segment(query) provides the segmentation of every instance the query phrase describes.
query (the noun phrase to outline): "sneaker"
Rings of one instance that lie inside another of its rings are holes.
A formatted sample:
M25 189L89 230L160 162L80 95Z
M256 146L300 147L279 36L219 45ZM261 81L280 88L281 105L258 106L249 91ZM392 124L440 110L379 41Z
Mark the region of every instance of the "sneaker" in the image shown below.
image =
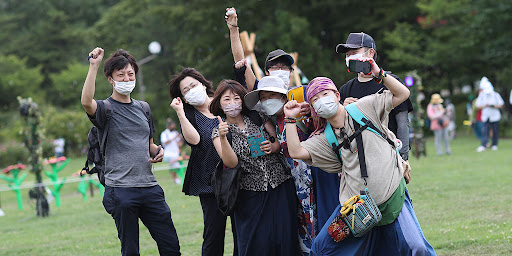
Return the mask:
M498 149L497 145L493 145L491 148L491 150L495 151L499 150Z
M476 150L477 152L481 152L486 150L487 149L483 146L479 146Z
M181 184L181 180L178 178L177 178L174 180L175 184Z

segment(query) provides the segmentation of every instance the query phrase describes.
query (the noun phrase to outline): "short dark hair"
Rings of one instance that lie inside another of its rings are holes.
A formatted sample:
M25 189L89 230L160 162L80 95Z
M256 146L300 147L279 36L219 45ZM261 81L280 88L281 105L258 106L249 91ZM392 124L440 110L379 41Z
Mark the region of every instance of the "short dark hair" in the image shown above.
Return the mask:
M241 85L241 84L234 80L222 80L217 87L216 91L210 104L209 109L212 114L216 116L226 117L222 109L220 101L221 101L221 97L226 91L230 90L234 93L239 95L243 101L244 96L248 93L247 89ZM249 110L242 101L242 114L248 115Z
M104 74L107 78L112 76L112 73L116 70L120 70L124 68L129 64L133 67L136 75L139 69L139 68L134 57L127 51L122 49L120 49L115 52L111 54L109 58L105 61L104 68Z
M282 64L288 67L289 67L290 71L293 71L293 69L292 65L286 56L282 56L280 57L275 59L267 62L265 63L264 70L268 72L269 68L278 64Z
M181 81L187 77L191 77L197 80L205 86L207 95L212 96L214 92L211 81L207 80L202 74L193 68L183 68L181 72L173 76L170 82L168 83L169 87L169 92L171 99L179 97L184 99L179 86Z

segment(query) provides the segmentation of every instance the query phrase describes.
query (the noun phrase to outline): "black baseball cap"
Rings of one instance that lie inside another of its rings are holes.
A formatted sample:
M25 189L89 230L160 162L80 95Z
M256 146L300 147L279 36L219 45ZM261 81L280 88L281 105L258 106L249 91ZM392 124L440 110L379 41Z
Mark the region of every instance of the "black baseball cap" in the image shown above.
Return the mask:
M267 63L281 57L286 57L289 62L290 67L294 62L294 61L293 57L284 51L280 49L276 49L278 50L271 51L268 55L265 62L265 66L267 66Z
M350 33L345 44L338 44L336 47L336 52L339 53L345 53L350 50L352 49L356 49L364 47L372 48L376 51L377 51L375 43L373 38L369 35L363 32L359 32L361 33Z

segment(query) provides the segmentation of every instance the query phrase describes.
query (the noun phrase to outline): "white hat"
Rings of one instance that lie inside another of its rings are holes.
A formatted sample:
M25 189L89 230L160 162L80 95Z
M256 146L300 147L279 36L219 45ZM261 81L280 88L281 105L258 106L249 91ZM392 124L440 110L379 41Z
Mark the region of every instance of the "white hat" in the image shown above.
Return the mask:
M245 104L249 109L253 109L259 101L259 91L266 91L275 92L286 95L288 91L286 86L282 79L276 76L265 76L259 81L257 90L252 91L245 95L244 100Z

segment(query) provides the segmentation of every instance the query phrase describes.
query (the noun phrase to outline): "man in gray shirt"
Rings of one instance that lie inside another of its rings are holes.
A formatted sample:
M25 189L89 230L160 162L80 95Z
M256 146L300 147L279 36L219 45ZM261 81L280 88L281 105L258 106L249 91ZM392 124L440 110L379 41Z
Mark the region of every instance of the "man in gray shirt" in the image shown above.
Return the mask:
M135 80L138 67L135 58L123 50L116 51L105 61L104 73L108 80L113 86L113 92L110 98L103 101L94 99L95 83L97 72L104 55L104 49L96 48L89 55L90 66L82 92L81 102L91 121L101 132L108 132L105 148L105 189L103 204L107 212L112 215L116 225L121 245L122 255L139 255L139 230L138 223L139 217L148 229L157 244L160 255L180 255L180 249L177 234L171 218L171 211L165 200L164 192L157 182L151 170L152 163L161 162L165 151L153 142L153 135L154 131L152 121L147 118L143 105L147 103L132 99L130 95L135 86ZM107 118L106 100L112 107L111 117ZM109 131L103 131L107 126Z

